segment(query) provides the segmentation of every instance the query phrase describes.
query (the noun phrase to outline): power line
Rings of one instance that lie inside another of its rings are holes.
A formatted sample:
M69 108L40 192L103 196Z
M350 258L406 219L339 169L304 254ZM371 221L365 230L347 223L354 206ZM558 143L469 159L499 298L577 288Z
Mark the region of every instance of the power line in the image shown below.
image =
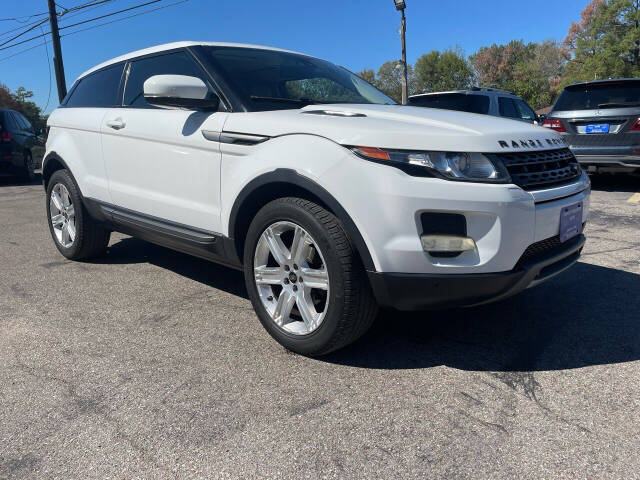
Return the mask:
M78 33L90 30L114 23L132 18L150 13L184 3L188 2L190 0L181 0L172 3L134 14L116 19L106 22L81 29L76 30L60 36L65 37Z
M51 63L51 62L49 54L47 42L45 40L44 44L46 52L48 72L49 76L49 89L47 98L47 102L45 106L41 111L46 112L50 102L52 87ZM40 29L44 34L44 29L40 25Z
M44 23L47 22L47 18L43 20L38 22L34 25L30 27L18 34L0 44L0 46L3 46L12 41L31 31L40 26Z
M94 21L128 11L143 7L163 1L164 0L152 0L147 2L140 4L124 9L89 19L69 25L65 25L59 29L62 30ZM37 35L12 44L10 45L1 47L0 50L4 50L15 46L20 45L39 38L43 37L44 35ZM47 32L45 35L49 34L52 32Z
M104 26L110 24L125 20L150 13L184 3L188 2L190 0L181 0L152 9L109 21L96 25L73 31L61 36L61 37L65 37ZM4 57L0 57L0 62L4 61L44 45L50 43L50 41L46 41L24 49ZM50 32L48 32L43 36L47 36ZM2 49L11 48L9 47L5 47Z
M66 12L57 15L62 18L72 18L87 12L81 11L86 8L91 10L103 4L115 1L116 0L98 0L79 5L71 8ZM35 25L37 27L39 23L46 22L46 18L45 20L36 20L30 23L22 22L24 24L17 27L15 27L4 32L0 33L0 37L3 37L12 32L28 27ZM72 15L68 15L69 12ZM30 18L29 16L24 18Z

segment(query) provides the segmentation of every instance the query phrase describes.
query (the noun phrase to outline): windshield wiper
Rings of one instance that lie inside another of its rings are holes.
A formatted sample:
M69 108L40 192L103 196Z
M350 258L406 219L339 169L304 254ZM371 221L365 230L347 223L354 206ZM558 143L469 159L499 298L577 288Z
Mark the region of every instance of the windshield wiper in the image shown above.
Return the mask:
M626 102L628 103L620 102L612 102L608 103L604 103L598 104L598 108L605 108L624 107L629 107L640 106L640 102Z

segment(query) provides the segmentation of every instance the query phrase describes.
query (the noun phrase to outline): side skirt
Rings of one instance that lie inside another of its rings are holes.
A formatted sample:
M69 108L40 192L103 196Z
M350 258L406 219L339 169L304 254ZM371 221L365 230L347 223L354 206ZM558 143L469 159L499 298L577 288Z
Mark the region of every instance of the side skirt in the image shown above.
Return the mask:
M105 225L109 229L133 236L153 243L208 260L236 269L243 269L235 254L235 247L232 240L220 234L199 229L178 223L133 211L94 199L84 197L84 203L90 215Z

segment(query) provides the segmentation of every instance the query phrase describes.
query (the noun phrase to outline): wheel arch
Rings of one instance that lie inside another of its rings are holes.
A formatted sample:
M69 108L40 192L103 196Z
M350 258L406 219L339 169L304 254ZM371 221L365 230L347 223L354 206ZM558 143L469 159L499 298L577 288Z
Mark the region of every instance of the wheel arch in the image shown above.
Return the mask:
M66 163L56 152L52 151L46 155L42 162L42 173L43 185L46 191L48 186L48 182L55 171L65 169L69 171L72 177L74 176Z
M336 216L342 223L356 249L365 269L369 271L375 271L375 266L368 248L357 226L343 207L329 192L317 183L291 169L281 168L262 175L254 179L245 186L238 195L230 212L228 230L234 252L239 260L243 258L245 236L251 222L257 212L267 203L278 198L294 196L313 201L324 207Z

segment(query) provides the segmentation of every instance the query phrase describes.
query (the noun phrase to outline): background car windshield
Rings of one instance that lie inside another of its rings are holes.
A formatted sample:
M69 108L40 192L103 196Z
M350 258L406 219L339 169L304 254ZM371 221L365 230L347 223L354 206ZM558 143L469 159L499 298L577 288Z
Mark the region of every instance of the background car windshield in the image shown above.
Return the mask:
M568 86L562 93L558 99L553 109L554 111L563 110L584 110L602 108L619 108L640 106L640 82L632 82L613 82Z
M396 104L393 100L365 81L345 69L323 60L294 53L257 49L230 47L206 47L206 52L214 66L227 82L252 110L268 110L292 108L300 108L306 104L326 103Z
M468 112L473 113L488 114L490 102L488 97L479 95L470 95L459 93L452 93L450 94L432 95L410 98L408 104L415 106L444 109Z

